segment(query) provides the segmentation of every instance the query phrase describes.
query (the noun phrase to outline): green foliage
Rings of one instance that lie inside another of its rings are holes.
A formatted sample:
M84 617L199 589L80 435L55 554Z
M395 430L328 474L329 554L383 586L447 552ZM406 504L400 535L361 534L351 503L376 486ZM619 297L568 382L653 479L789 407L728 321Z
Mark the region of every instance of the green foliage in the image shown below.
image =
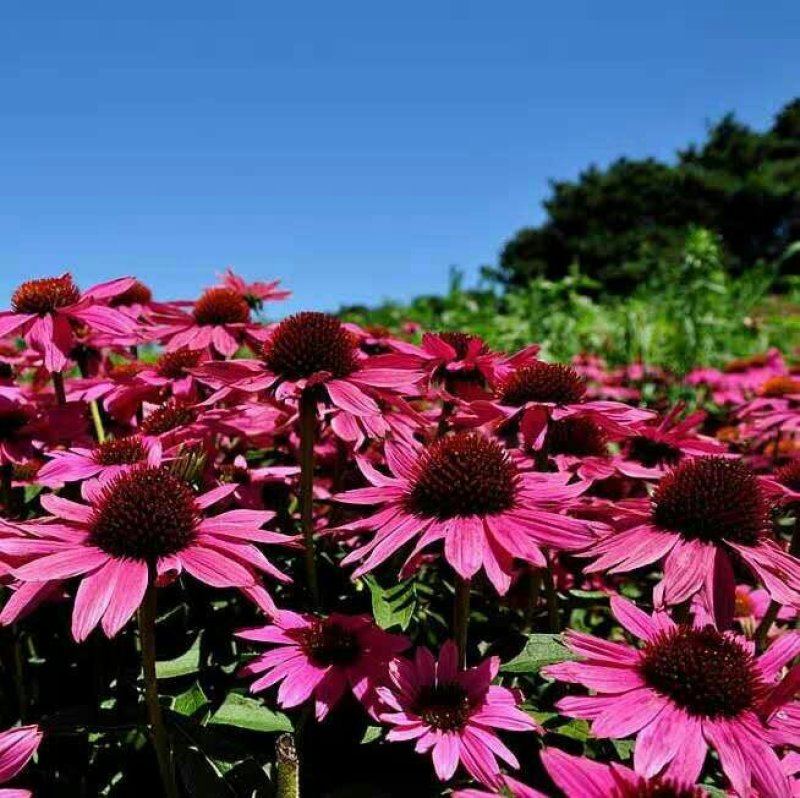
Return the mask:
M495 276L504 286L526 286L532 279L561 279L575 263L610 292L630 293L660 261L674 259L690 226L700 225L720 236L726 270L737 276L760 258L775 260L800 234L800 99L793 100L779 112L772 127L764 132L754 131L728 115L710 128L704 143L680 151L674 164L664 164L651 158L640 160L621 158L605 169L593 166L581 173L577 181L553 181L551 196L543 203L548 217L540 227L522 229L504 246Z
M547 634L529 634L527 638L524 648L515 658L502 665L501 670L506 673L519 674L525 674L538 673L542 667L574 658L570 651L565 647L559 635Z
M382 588L374 577L368 576L363 579L371 594L373 615L377 624L383 629L389 629L397 625L404 632L408 627L414 615L417 604L415 588L415 582L413 578L387 588Z
M800 277L782 276L783 293L774 293L781 269L800 255L798 245L791 245L775 262L760 262L732 277L725 269L720 237L705 228L689 227L674 254L654 264L635 290L625 296L598 296L599 284L573 266L567 275L557 281L537 276L524 286L502 293L483 286L475 290L465 290L459 273L453 272L449 292L443 297L419 297L406 306L389 303L374 309L352 308L342 310L342 316L365 326L376 325L401 330L405 322L414 322L429 330L464 330L478 335L496 349L511 351L537 341L542 347L542 357L564 361L584 351L602 355L612 366L637 362L662 366L680 374L699 364L716 364L777 346L787 353L800 344Z
M208 719L208 723L226 725L261 732L287 732L292 731L292 724L288 717L282 713L272 711L262 704L259 700L231 692L216 712Z

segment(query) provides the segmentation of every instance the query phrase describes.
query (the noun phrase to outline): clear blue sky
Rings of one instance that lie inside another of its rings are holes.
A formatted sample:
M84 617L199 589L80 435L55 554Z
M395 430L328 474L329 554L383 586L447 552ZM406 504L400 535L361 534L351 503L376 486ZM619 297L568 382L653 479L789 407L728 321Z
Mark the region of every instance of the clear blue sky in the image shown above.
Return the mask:
M228 263L249 277L281 277L296 294L288 309L397 298L444 289L449 264L459 264L475 275L478 264L492 262L502 244L518 227L539 221L548 178L570 178L591 162L603 164L619 155L670 157L676 147L701 138L707 123L730 109L755 126L765 126L781 104L800 91L800 4L795 0L673 0L666 2L487 0L377 2L223 1L101 3L9 0L0 6L0 305L19 280L71 268L83 285L126 273L138 274L165 298L191 297Z

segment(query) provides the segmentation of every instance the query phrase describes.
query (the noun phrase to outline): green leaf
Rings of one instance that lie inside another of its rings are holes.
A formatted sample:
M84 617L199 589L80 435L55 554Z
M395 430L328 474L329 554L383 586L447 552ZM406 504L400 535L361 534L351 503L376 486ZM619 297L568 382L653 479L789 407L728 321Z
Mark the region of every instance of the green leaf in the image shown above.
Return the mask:
M230 693L217 711L209 718L208 723L232 726L262 732L288 732L293 730L290 719L283 713L274 712L261 704L258 700L235 693Z
M368 726L365 731L359 744L368 744L381 738L382 734L382 727L378 726Z
M191 688L177 696L173 699L172 706L173 711L189 717L193 716L200 710L208 705L209 701L199 684L196 681Z
M368 576L363 579L371 594L373 614L377 624L384 630L398 625L404 632L408 627L413 617L417 602L416 595L415 580L412 578L386 589L382 588L373 576Z
M634 744L634 740L619 739L621 740L612 739L611 742L621 760L626 761L630 759L633 751Z
M573 719L566 723L557 727L550 729L552 733L571 738L585 743L589 736L589 725L587 721L582 719Z
M199 634L188 651L174 659L156 662L156 674L158 679L164 679L177 678L195 673L199 670L200 648L201 637Z
M532 634L527 636L527 641L522 651L513 659L502 665L501 670L508 673L537 673L542 667L575 658L568 649L564 646L560 635L544 634Z
M40 494L45 487L41 485L28 485L24 487L24 503L28 504Z
M608 595L605 591L595 590L584 590L574 589L569 591L569 595L576 598L588 600L607 600Z

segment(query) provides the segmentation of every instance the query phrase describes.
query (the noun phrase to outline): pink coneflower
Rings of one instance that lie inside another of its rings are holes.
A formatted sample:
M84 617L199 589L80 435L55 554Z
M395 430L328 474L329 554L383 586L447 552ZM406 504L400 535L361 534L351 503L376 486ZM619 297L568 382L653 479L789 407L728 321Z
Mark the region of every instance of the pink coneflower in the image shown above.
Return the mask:
M186 402L177 398L155 406L144 404L144 417L138 429L144 438L157 438L165 449L181 444L204 441L210 434L210 421L204 408Z
M774 376L785 374L786 368L780 351L772 347L768 352L732 360L721 370L706 368L695 369L687 375L685 382L691 386L706 385L711 388L714 401L720 405L738 404L753 396L764 382Z
M182 348L172 351L164 352L154 363L150 364L139 370L136 376L136 380L158 389L162 394L179 398L185 400L193 399L197 394L198 388L198 382L191 370L198 366L205 357L203 350Z
M660 480L652 497L641 502L641 509L631 509L631 501L623 514L625 529L602 539L579 556L598 557L585 571L627 572L664 560L663 598L667 605L678 605L702 590L708 607L712 607L720 628L726 628L732 616L734 591L732 557L738 557L752 569L775 601L783 605L800 606L800 562L782 549L773 538L769 502L755 475L743 461L719 457L703 457L684 461Z
M389 660L408 648L409 642L404 636L391 634L380 629L369 616L353 616L335 613L326 618L280 610L273 618L274 623L260 628L246 630L236 633L239 638L276 646L246 665L242 673L259 677L250 686L250 692L260 692L280 682L278 701L283 708L297 707L313 696L315 700L315 717L321 722L348 690L374 715L376 704L376 688L384 683Z
M565 798L705 798L709 794L701 787L655 776L647 778L618 763L608 765L583 757L569 755L557 749L551 748L542 751L541 759L549 775L564 794Z
M585 489L586 483L567 484L570 474L522 473L499 443L479 433L463 432L440 439L424 450L399 442L386 442L386 462L393 475L387 478L359 458L360 469L372 486L335 495L335 501L363 505L382 505L375 514L339 527L344 530L375 532L371 541L350 553L342 563L364 560L354 573L356 577L373 569L412 539L419 538L409 562L426 546L444 540L444 557L462 578L471 579L482 567L499 593L504 594L511 584L514 557L540 567L547 567L541 547L558 551L584 549L594 538L591 524L557 512Z
M251 467L243 455L237 455L232 463L227 463L217 466L218 478L221 484L230 484L235 485L235 490L232 495L241 507L248 509L261 509L264 505L264 490L267 485L279 485L290 486L295 482L300 470L298 466L288 466L274 465L258 467Z
M800 503L800 458L795 458L780 467L772 474L762 478L762 483L770 494L780 501L789 504Z
M63 451L55 450L48 453L51 459L38 470L38 482L46 487L57 488L66 483L96 478L103 484L138 465L148 464L155 466L160 465L162 453L160 444L157 439L145 439L138 436L129 436L116 439L110 439L90 449L78 447Z
M20 581L42 583L82 577L75 599L72 627L75 640L83 641L100 621L107 636L114 636L138 608L147 587L150 569L163 578L185 571L213 587L258 588L258 571L288 582L253 543L286 544L292 539L260 528L275 515L268 511L234 510L205 518L202 512L231 493L234 486L224 486L195 497L188 486L163 468L140 466L119 475L106 485L93 485L86 505L52 495L41 496L41 505L53 516L17 525L26 537L4 539L1 551L27 560L13 572Z
M654 418L654 412L635 408L620 402L586 399L586 381L570 366L533 360L524 363L492 384L493 399L472 401L462 415L465 423L492 424L504 428L518 429L523 442L535 450L541 449L545 441L549 422L578 417L587 417L608 432L619 435L631 434L631 425Z
M447 396L468 399L486 398L488 386L510 370L532 359L539 350L538 346L530 346L511 356L493 351L479 336L462 332L424 333L420 345L395 340L391 342L393 353L378 356L376 361L383 367L412 372L426 379L429 389L441 387Z
M12 389L6 389L10 394L5 396L0 388L0 465L24 462L35 456L43 443L53 443L79 437L84 433L86 426L83 406L72 404L41 409L38 405L26 400L22 393Z
M258 281L248 283L240 276L235 274L229 266L220 277L222 286L235 292L244 299L253 310L260 310L265 302L283 301L291 296L291 291L278 288L281 280L276 280L268 282Z
M301 312L285 319L273 328L264 344L261 360L238 359L224 363L207 363L197 372L220 380L234 389L251 393L272 390L279 400L297 396L312 388L320 398L327 397L333 405L357 416L379 415L380 409L369 393L371 388L387 388L413 393L413 386L408 375L385 368L376 368L359 352L356 339L334 316L317 312Z
M46 369L51 372L62 372L69 360L69 354L75 344L74 321L93 330L114 335L128 335L134 330L134 323L130 318L108 306L109 301L129 288L135 281L131 278L122 278L97 285L81 293L68 272L59 277L30 280L21 284L12 295L12 310L0 312L0 338L13 333L22 335L27 343L43 356Z
M748 585L738 584L735 590L735 600L733 614L734 619L748 639L752 639L755 635L759 625L765 616L772 600L767 590L754 588ZM701 618L712 624L714 620L701 600L693 603L693 610L695 614L695 624ZM781 607L776 616L777 621L790 621L799 615L796 609L788 607ZM782 633L783 629L773 625L768 632L769 636L774 637Z
M658 422L637 425L633 435L625 441L620 457L615 459L616 466L623 475L644 479L658 479L685 457L694 457L725 454L726 447L714 439L699 435L696 430L708 415L703 411L698 411L678 420L684 406L678 404Z
M777 680L784 665L800 653L800 634L784 635L759 657L753 655L753 644L732 633L721 633L710 625L703 627L677 626L664 612L649 616L623 598L611 598L612 613L629 633L645 641L642 649L571 631L564 636L567 647L582 660L545 667L542 674L562 681L580 684L596 693L586 697L568 696L556 704L562 713L590 721L592 734L598 737L620 738L635 734L634 767L646 779L659 775L683 784L695 784L702 769L709 745L717 752L723 770L739 796L750 796L751 783L764 794L778 798L791 796L788 781L770 744L800 733L796 722L777 732L771 726L771 717L798 706Z
M158 335L168 352L184 349L197 350L211 350L224 357L231 358L244 343L249 333L260 326L252 322L250 307L244 297L235 290L227 287L217 287L206 290L194 304L190 313L175 306L170 313L156 318L159 323Z
M331 429L338 438L353 446L353 450L360 450L369 440L383 440L389 437L406 441L413 445L416 438L430 423L428 419L409 404L404 398L390 391L374 389L369 392L379 408L379 413L375 415L356 415L338 407L332 408L329 416Z
M0 733L0 785L8 782L21 772L35 753L42 739L42 733L36 725L30 725L12 728ZM32 793L24 789L8 789L0 788L0 798L31 798Z
M517 759L496 734L497 729L513 731L542 731L541 727L526 713L517 707L521 700L519 692L491 684L499 669L499 657L490 657L471 669L459 670L457 647L451 640L442 645L438 662L427 648L418 647L414 659L396 658L389 666L390 686L378 688L378 694L390 711L381 714L382 721L393 726L386 736L389 741L416 741L416 751L420 753L431 751L435 771L440 781L450 780L461 762L473 778L490 787L499 787L502 779L496 756L515 769L519 767Z

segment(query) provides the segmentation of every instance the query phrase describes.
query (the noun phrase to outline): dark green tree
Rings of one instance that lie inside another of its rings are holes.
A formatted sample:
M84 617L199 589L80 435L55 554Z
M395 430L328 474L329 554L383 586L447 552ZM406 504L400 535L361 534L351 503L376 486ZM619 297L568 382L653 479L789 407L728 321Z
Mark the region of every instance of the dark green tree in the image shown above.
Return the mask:
M621 158L605 169L590 167L575 181L558 181L551 183L551 194L543 204L548 217L542 226L522 229L504 247L494 276L507 285L523 285L538 275L554 279L565 276L571 264L578 263L582 272L601 282L607 291L626 293L648 275L660 259L677 257L690 227L699 225L720 235L726 267L734 275L761 259L777 259L793 241L800 239L800 98L782 108L770 130L757 132L728 115L709 128L705 142L678 152L676 164L665 164L651 158L639 160ZM784 262L785 270L797 269L797 260Z

